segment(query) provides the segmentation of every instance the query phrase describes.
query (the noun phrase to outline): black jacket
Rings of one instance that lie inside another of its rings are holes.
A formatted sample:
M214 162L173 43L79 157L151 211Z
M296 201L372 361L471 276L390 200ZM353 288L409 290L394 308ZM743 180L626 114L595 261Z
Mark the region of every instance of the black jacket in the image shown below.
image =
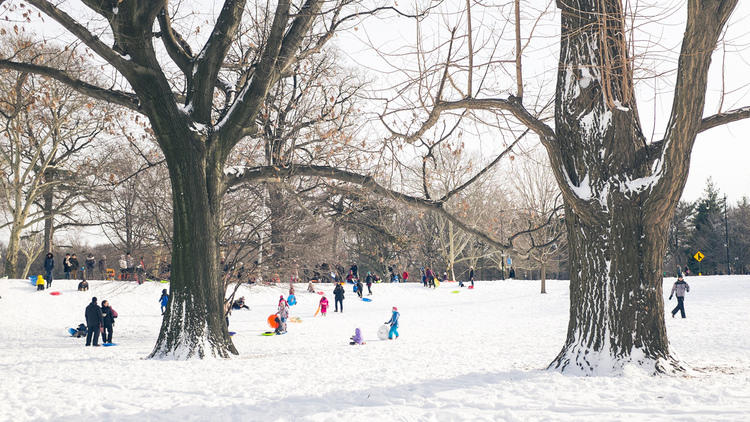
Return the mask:
M70 268L73 269L80 269L79 263L77 259L78 258L70 258L69 263L70 261Z
M112 309L110 306L104 306L100 308L102 309L101 310L103 322L103 326L106 328L110 328L113 326L115 317L113 316Z
M343 300L344 298L344 288L339 284L337 284L333 291L335 298L339 300Z
M97 327L102 324L103 320L102 315L102 310L95 302L91 302L86 308L85 313L85 317L87 326L92 327Z
M52 257L46 257L44 263L44 269L47 271L52 271L54 268L54 258Z

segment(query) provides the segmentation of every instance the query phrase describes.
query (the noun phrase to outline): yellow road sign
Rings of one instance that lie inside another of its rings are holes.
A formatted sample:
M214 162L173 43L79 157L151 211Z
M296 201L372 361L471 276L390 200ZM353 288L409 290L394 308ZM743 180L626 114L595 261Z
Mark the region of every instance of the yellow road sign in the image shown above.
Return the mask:
M693 257L699 262L701 262L703 260L705 256L699 250Z

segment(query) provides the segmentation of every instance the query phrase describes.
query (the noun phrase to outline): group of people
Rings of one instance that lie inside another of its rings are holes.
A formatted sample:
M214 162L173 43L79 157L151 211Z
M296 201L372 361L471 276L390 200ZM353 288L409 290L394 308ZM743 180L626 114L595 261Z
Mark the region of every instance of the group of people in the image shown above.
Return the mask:
M144 283L146 272L146 267L143 256L136 262L135 258L128 252L124 255L121 255L118 262L120 274L119 276L120 280L133 280L140 284Z
M103 300L100 307L97 303L97 298L93 296L91 301L85 310L86 330L86 341L85 346L99 346L99 337L101 333L103 343L108 344L112 344L113 330L115 320L118 316L117 312L112 308L107 300ZM82 323L78 328L76 336L81 336Z
M92 253L88 253L82 266L75 253L66 253L63 259L62 266L65 279L80 279L84 280L87 278L91 279L97 275L96 271L98 262L98 276L102 278L106 277L106 257L104 254L98 261ZM54 278L55 264L54 254L48 252L45 257L43 266L47 282L49 287Z

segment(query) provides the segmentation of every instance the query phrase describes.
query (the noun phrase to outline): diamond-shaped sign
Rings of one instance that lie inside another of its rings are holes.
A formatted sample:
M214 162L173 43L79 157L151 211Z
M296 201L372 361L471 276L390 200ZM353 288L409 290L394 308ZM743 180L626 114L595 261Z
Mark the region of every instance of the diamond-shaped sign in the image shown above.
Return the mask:
M699 250L693 257L699 262L701 262L703 260L705 256Z

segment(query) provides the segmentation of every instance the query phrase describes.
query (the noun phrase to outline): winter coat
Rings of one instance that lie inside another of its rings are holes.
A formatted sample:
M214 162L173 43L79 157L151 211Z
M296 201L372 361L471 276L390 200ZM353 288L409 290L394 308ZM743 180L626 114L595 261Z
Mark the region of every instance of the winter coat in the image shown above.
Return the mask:
M64 259L63 264L64 272L70 272L71 267L70 258L69 256Z
M86 268L89 270L93 270L95 267L96 261L94 257L92 256L88 257L87 257L85 261Z
M162 294L162 295L159 300L161 305L161 306L166 307L169 299L169 295L167 294Z
M361 331L358 327L357 329L356 327L354 336L350 339L356 344L362 344L362 340Z
M92 327L99 327L103 321L101 308L95 302L91 302L86 308L85 313L85 317L87 326Z
M395 327L398 328L398 321L400 314L398 311L393 311L392 314L392 316L390 320L385 323L391 325L391 327Z
M44 263L44 267L45 271L49 272L53 270L54 268L54 258L52 257L46 257Z
M475 270L471 269L469 275L469 280L474 280L475 274L474 276L474 271Z
M288 318L288 314L289 310L288 306L284 300L283 304L281 301L279 304L278 313L279 317L285 320Z
M80 269L79 262L77 259L78 258L70 258L69 262L70 264L70 268L73 269Z
M37 277L37 281L36 284L37 286L46 284L44 278L40 276L41 277Z
M327 298L323 297L320 301L320 306L321 312L325 313L329 305Z
M344 288L339 284L337 284L333 291L334 295L337 300L343 300L344 298Z
M101 306L102 318L102 323L105 328L112 328L114 323L114 319L117 318L117 312L109 306Z
M679 280L674 283L670 296L675 295L678 297L684 297L686 292L687 292L691 291L689 285L683 280Z
M366 277L366 283L369 287L372 284L373 276L368 274Z

